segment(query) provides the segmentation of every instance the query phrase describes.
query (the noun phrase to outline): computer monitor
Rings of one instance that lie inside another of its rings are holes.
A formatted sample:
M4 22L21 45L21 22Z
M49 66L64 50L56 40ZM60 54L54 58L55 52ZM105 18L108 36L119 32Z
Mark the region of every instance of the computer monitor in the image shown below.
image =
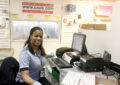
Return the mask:
M74 50L80 52L80 55L88 54L87 49L85 44L86 36L85 34L75 33L73 35L72 48Z

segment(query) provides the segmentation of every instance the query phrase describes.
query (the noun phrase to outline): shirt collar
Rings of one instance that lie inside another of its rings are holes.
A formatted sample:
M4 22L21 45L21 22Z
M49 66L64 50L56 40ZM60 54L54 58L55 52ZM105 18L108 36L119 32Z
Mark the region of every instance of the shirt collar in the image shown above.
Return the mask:
M28 44L28 48L30 52L34 55L35 55L35 53L32 48L30 44Z
M28 43L28 48L31 53L36 56L40 56L41 54L40 48L39 51L38 55L34 52L31 45L29 44Z

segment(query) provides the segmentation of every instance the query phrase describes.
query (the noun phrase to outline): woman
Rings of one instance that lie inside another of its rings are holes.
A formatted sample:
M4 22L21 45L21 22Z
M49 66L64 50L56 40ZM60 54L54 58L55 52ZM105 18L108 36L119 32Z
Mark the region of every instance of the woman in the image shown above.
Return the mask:
M49 57L49 55L46 55L45 51L43 47L43 30L39 27L33 27L30 32L29 38L28 39L25 44L25 45L20 54L20 56L19 60L20 66L19 71L16 77L17 85L50 85L50 83L46 80L48 79L42 78L40 78L40 72L43 66L45 65L46 59L45 57Z

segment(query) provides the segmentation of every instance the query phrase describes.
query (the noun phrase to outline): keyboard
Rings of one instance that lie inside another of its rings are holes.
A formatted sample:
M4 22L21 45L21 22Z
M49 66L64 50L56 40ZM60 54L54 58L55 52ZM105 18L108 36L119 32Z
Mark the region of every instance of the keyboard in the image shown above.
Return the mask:
M52 58L52 61L60 68L72 68L72 65L71 65L67 62L64 60L60 58Z

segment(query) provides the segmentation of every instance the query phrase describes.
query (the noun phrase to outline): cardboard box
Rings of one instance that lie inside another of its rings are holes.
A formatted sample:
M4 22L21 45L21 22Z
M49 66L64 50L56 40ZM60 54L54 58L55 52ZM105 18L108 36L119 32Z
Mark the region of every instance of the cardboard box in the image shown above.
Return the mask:
M82 24L82 29L86 29L97 30L106 30L106 24Z
M93 29L94 25L95 24L82 24L82 29Z
M106 24L94 24L94 28L93 26L94 30L106 30Z
M119 85L119 83L117 81L104 78L96 77L96 84L99 85Z

